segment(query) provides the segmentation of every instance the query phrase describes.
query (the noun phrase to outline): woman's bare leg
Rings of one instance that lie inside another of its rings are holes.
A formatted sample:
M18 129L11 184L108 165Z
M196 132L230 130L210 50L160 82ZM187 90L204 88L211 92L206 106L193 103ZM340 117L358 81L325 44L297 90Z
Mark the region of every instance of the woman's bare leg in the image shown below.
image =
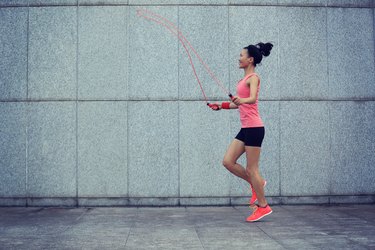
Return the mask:
M259 163L261 148L259 147L245 146L245 150L246 154L247 162L246 172L251 183L257 195L258 201L259 206L263 207L267 205L267 202L264 195L264 180L261 176L259 172Z
M244 142L241 141L237 139L234 139L227 150L223 160L223 164L230 172L239 177L250 183L250 179L245 169L241 165L237 163L237 161L241 155L245 152L245 147Z

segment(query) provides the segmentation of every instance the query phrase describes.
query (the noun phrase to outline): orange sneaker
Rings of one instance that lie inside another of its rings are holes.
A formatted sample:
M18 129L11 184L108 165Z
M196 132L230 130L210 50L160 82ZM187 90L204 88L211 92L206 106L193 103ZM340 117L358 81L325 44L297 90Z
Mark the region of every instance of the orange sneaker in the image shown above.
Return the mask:
M253 206L257 200L257 196L255 190L254 190L252 185L250 183L250 187L252 192L252 196L249 202L250 207L254 207ZM263 187L265 187L267 183L265 179L264 181L264 183Z
M268 204L267 206L263 208L258 206L254 211L246 220L248 222L254 222L259 220L268 215L272 213L272 210Z

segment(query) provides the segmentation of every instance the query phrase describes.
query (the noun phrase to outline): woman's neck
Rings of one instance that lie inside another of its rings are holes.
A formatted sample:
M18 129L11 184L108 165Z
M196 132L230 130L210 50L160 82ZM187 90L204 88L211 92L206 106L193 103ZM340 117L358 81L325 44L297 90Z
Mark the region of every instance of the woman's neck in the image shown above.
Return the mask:
M255 67L253 65L249 65L248 67L244 69L244 76L254 73L255 73Z

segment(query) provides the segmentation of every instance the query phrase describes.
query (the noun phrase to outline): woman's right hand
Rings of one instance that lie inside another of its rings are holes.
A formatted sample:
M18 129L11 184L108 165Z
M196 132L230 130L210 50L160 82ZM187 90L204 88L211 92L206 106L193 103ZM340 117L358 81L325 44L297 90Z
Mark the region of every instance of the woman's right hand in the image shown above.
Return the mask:
M221 110L222 108L221 104L219 103L212 103L214 104L209 104L209 106L212 110L217 111Z

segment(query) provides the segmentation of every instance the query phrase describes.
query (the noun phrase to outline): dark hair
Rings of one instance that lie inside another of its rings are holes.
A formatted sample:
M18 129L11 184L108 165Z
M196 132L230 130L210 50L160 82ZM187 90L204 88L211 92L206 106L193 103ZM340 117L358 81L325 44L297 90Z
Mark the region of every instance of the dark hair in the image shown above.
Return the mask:
M264 55L266 57L270 55L270 51L272 50L273 44L271 43L264 43L266 44L259 42L261 43L259 43L255 45L250 45L246 47L243 48L246 49L247 49L249 57L253 57L254 59L254 66L255 66L261 62Z

